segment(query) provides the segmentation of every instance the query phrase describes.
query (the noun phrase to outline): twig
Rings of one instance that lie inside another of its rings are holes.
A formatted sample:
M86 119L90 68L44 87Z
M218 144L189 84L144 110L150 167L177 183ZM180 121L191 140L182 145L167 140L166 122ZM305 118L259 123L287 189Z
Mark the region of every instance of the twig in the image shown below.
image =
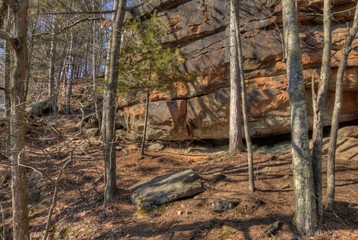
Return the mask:
M333 213L336 217L336 218L340 220L347 229L349 228L345 222L337 215L335 211L333 211Z
M275 233L279 230L280 230L283 225L283 222L281 221L277 221L271 225L265 232L265 235L268 237L273 237Z
M52 199L52 204L48 213L46 227L44 235L43 240L47 240L50 226L51 219L53 212L53 211L56 206L57 201L57 197L58 189L59 189L58 184L61 178L62 174L68 163L70 163L73 159L73 152L71 152L70 155L70 159L66 161L62 167L62 168L59 173L55 183L55 187Z
M32 166L19 163L19 164L16 165L27 168L34 170L34 171L39 173L42 176L40 177L44 176L52 182L50 183L56 184L56 183L48 174L36 167Z
M1 235L2 239L6 240L4 239L6 239L5 222L5 216L3 208L1 202L0 204L0 208L2 216L2 237Z

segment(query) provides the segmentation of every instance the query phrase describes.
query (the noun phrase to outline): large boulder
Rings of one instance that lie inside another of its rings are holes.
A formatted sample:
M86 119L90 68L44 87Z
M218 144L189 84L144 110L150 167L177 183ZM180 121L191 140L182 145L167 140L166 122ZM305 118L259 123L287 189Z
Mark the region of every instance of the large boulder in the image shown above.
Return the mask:
M33 115L38 116L48 113L51 111L52 102L51 98L49 98L30 104L26 109L27 112Z
M202 181L198 174L192 170L184 170L180 171L169 173L155 178L149 181L139 185L133 188L133 192L131 198L132 203L139 205L147 204L152 205L159 205L171 202L179 199L193 196L205 191L202 185Z
M230 95L229 88L229 41L228 37L229 9L228 1L220 0L205 0L201 1L191 0L150 0L134 11L138 16L142 16L156 8L159 16L169 31L163 38L163 44L179 48L181 53L186 58L181 71L197 76L195 82L174 84L169 92L152 92L150 106L148 139L179 140L228 138L229 124L228 120ZM287 77L282 40L282 18L280 0L242 1L240 14L245 73L248 94L250 135L255 136L265 136L290 132L290 115ZM306 85L306 91L309 119L309 124L312 125L312 80L317 90L318 85L323 44L322 8L323 0L299 0L300 37L302 50L303 74ZM329 125L334 104L335 82L339 62L342 55L342 49L347 33L347 26L353 18L355 1L347 0L340 0L333 3L334 20L332 34L333 42L331 66L332 73L329 85L325 115L325 125ZM349 57L343 81L343 100L340 121L347 121L358 119L358 62L358 38L353 43L354 47ZM120 123L131 133L140 133L143 128L144 104L140 102L143 97L139 96L137 103L121 101L119 115Z

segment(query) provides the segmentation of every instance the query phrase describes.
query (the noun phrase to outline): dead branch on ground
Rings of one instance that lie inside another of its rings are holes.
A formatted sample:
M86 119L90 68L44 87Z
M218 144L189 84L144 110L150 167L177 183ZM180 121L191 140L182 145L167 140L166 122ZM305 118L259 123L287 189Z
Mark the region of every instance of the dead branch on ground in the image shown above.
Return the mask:
M59 187L59 182L61 178L63 172L66 167L73 159L73 152L70 153L70 159L65 162L60 171L55 182L55 186L53 195L52 200L52 204L49 210L47 220L46 227L44 235L43 240L47 240L50 227L51 223L51 219L53 212L54 208L56 207L57 201L57 195Z

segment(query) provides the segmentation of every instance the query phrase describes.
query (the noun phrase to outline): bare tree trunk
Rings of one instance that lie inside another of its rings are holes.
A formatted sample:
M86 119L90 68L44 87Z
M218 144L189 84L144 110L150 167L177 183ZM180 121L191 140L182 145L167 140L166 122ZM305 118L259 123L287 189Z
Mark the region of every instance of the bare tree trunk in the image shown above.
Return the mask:
M294 220L298 230L301 234L310 235L314 234L317 229L317 217L316 202L311 200L315 198L314 189L314 183L312 165L310 154L309 143L307 120L307 108L303 75L300 42L298 29L297 8L295 1L287 0L283 0L282 5L284 28L286 39L288 53L287 66L287 72L289 84L288 92L290 96L291 120L292 155L293 165L294 188L295 198L295 215Z
M112 38L109 38L107 42L107 51L105 63L105 68L104 77L106 83L109 79L110 69L109 64L110 66L111 47ZM102 114L101 133L101 139L103 142L105 138L106 139L106 115L106 111L104 110L105 106L106 97L104 95L103 97L103 109ZM116 10L118 5L118 0L115 0L113 6L113 10ZM112 15L112 23L115 19L115 15ZM102 4L104 7L104 3L102 0Z
M147 89L146 96L145 114L144 119L144 127L142 136L141 149L141 156L145 155L144 154L145 148L146 137L147 133L148 120L149 112L149 101L150 93L149 89Z
M56 50L57 44L55 40L56 24L56 20L55 16L53 16L52 23L52 31L50 47L50 54L49 73L49 97L51 100L51 108L53 113L57 112L56 111L55 98L56 85L55 84L55 66L56 54Z
M249 188L251 192L255 191L254 176L253 165L253 155L251 138L249 134L248 117L247 102L246 91L244 71L243 60L242 47L239 26L240 26L239 11L239 0L231 0L233 1L235 13L234 12L236 22L235 25L236 30L235 31L236 35L238 60L239 73L241 89L241 98L242 108L244 127L245 138L247 147L248 161Z
M28 64L27 33L27 29L28 25L27 20L28 0L8 2L14 16L14 28L11 36L9 32L2 31L2 35L6 37L5 39L11 43L15 51L14 68L11 78L10 91L10 100L11 104L10 113L10 136L11 168L11 176L13 223L13 239L18 240L29 239L29 232L28 209L27 198L28 194L27 185L28 183L25 168L19 165L26 163L25 152L24 153L26 127L25 114L26 96L25 91L26 79Z
M97 84L97 47L96 34L97 26L96 21L93 22L92 37L92 81L94 94L95 104L95 110L98 126L100 129L101 125L101 116L99 108L99 104ZM93 8L95 11L95 6L93 2Z
M27 77L25 87L25 93L26 97L28 95L30 78L31 72L31 63L32 57L33 47L35 43L34 39L34 35L36 31L39 20L39 13L40 9L39 5L40 1L38 0L37 0L35 9L37 10L35 23L32 29L31 34L31 35L28 46L28 62Z
M10 119L11 103L10 89L11 85L11 52L12 54L11 44L9 41L5 41L4 44L5 51L4 55L5 59L4 64L4 77L5 97L5 113L6 119ZM7 8L7 15L5 24L4 29L5 27L6 32L10 32L11 28L11 15L10 10L11 9ZM7 133L6 148L7 150L11 149L10 146L11 139L10 128Z
M332 0L324 0L324 46L322 58L321 74L320 79L319 88L317 98L318 99L312 103L315 105L314 110L313 139L312 161L313 165L313 171L315 190L315 195L317 210L318 226L320 227L322 223L323 214L322 193L322 147L323 135L324 115L324 111L326 99L328 85L330 76L330 67L332 34L331 15L331 8Z
M69 54L68 59L69 57L68 63L70 74L71 75L67 77L67 81L66 100L66 115L69 115L71 112L71 104L72 86L75 72L75 67L74 65L75 63L73 55L74 37L72 32L71 31L70 42ZM65 73L68 74L68 73L69 72Z
M60 62L60 65L58 69L56 80L55 94L54 99L54 104L56 110L58 105L58 100L60 93L61 84L61 80L63 79L65 69L66 61L66 48L63 48L63 52L61 56L62 58Z
M115 129L116 109L116 105L117 85L119 74L119 62L121 42L122 29L124 22L126 0L118 0L117 9L113 29L111 45L111 50L109 68L109 76L108 83L106 91L106 100L104 104L104 111L106 112L105 127L105 137L104 141L105 153L105 187L104 200L105 204L113 198L116 192L116 156Z
M235 7L237 9L236 0L230 0L230 55L230 109L229 144L229 152L241 152L243 149L242 135L241 126L241 115L240 110L241 106L240 93L240 81L238 72L239 72L238 52L236 35L236 29L237 19Z
M346 67L349 54L352 50L351 46L353 41L354 40L358 30L358 2L357 4L352 29L350 30L343 48L343 55L340 60L336 81L336 87L335 100L331 127L329 149L327 167L327 193L326 210L334 210L335 188L335 159L337 140L338 131L339 125L339 116L341 111L342 99L342 83Z

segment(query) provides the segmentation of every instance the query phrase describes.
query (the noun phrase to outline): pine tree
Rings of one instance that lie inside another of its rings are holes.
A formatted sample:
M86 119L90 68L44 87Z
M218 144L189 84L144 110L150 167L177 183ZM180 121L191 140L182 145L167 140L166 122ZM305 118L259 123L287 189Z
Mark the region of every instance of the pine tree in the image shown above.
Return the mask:
M149 114L149 103L150 93L154 90L162 91L166 90L172 85L174 81L188 81L192 78L184 76L179 76L179 65L181 57L176 50L163 47L161 40L165 33L165 29L155 12L147 19L143 20L137 18L130 22L127 26L125 35L124 46L122 50L122 57L120 63L121 71L120 84L123 94L134 96L136 92L145 92L145 109L141 147L141 154L144 154Z

